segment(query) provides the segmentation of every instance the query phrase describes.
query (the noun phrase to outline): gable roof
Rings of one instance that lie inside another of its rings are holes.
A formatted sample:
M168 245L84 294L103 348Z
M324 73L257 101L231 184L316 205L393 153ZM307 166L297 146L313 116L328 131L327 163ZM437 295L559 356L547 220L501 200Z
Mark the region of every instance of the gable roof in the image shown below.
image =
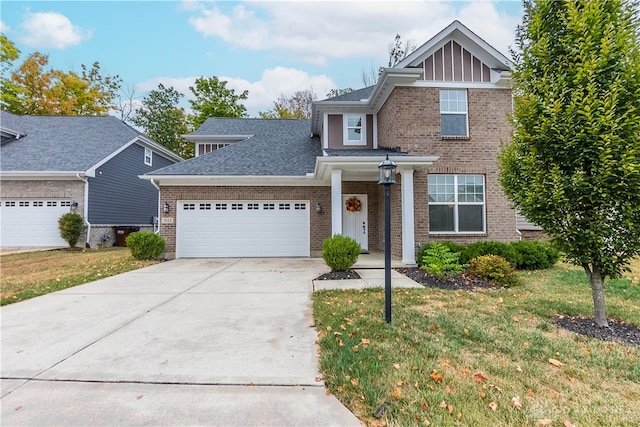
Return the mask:
M22 129L21 137L6 141L1 148L0 169L4 172L84 172L133 142L140 142L167 158L178 162L181 158L113 116L18 116L1 111L2 127L18 124Z
M226 176L303 176L314 171L316 156L322 156L319 139L311 137L309 132L310 120L241 118L209 118L198 130L189 135L212 136L247 135L246 139L182 162L145 174L145 177L190 175L201 176L205 175Z
M441 46L446 40L454 40L459 41L461 45L473 50L475 54L480 56L483 61L492 68L506 71L512 68L510 60L496 49L481 38L459 21L455 20L433 37L412 52L392 68L402 68L418 66L423 59L431 54Z

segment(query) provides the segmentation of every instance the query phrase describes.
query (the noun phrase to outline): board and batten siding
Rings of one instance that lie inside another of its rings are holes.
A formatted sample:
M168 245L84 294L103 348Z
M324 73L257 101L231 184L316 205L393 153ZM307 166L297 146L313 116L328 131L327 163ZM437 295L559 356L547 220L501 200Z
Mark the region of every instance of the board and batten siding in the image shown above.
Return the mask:
M89 179L89 199L88 218L90 223L106 225L144 225L153 224L153 217L158 216L158 191L149 181L138 178L138 176L170 165L176 162L163 157L154 151L151 166L144 164L144 147L137 144L132 144L96 170L96 176Z

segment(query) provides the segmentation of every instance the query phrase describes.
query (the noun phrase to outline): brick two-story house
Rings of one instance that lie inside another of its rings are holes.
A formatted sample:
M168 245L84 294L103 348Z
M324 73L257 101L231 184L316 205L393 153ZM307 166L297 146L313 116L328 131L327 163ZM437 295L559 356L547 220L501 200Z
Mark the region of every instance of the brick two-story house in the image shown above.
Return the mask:
M354 237L365 250L382 251L384 219L383 190L377 183L378 165L388 155L397 165L397 185L392 186L392 253L408 264L414 263L417 245L434 240L465 242L480 240L517 240L516 217L497 181L497 156L501 143L509 141L511 128L508 118L512 105L508 59L459 22L454 22L395 66L384 70L376 85L314 103L311 120L276 120L211 118L189 137L196 145L196 158L143 175L161 188L161 204L168 207L161 217L160 231L167 241L167 257L282 256L310 256L320 253L323 239L337 233Z

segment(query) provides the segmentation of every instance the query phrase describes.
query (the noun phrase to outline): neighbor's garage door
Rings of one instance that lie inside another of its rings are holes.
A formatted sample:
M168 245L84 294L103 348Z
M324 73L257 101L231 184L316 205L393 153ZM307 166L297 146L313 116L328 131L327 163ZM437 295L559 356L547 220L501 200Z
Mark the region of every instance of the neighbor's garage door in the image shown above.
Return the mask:
M71 201L66 200L2 200L0 206L0 221L1 225L0 236L0 247L30 247L67 246L67 243L59 236L58 219L64 214L70 212Z
M180 201L178 205L176 224L176 254L177 258L194 257L260 257L283 256L309 256L310 222L308 201Z

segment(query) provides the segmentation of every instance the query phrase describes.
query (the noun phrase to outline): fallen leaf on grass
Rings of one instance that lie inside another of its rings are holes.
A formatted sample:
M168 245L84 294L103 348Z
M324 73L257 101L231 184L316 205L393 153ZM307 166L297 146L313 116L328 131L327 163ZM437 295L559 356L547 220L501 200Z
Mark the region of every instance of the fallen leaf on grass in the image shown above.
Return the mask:
M486 392L485 392L481 390L480 392L479 390L479 396L484 399L486 396Z
M563 423L564 426L567 427L576 427L575 424L574 424L568 420L564 420Z
M434 382L439 383L441 382L443 378L443 374L438 373L436 370L433 370L430 376L433 380Z
M355 387L357 387L359 383L359 380L356 378L352 378L351 380L351 384Z
M556 359L550 358L549 357L548 362L554 366L559 367L563 366L563 363Z
M400 365L396 363L394 363L393 366L395 369L400 369Z
M475 373L473 376L474 381L479 382L486 382L487 380L486 376L485 378L481 373Z
M517 410L521 410L523 406L521 401L519 397L517 396L512 398L512 404Z
M489 408L493 411L496 411L497 409L497 403L493 401L488 404Z
M398 388L397 388L392 392L391 393L391 397L395 400L397 400L401 398L402 396L402 390Z
M439 405L440 408L446 408L447 406L446 402L443 399Z
M447 407L448 412L451 414L452 414L454 410L454 406L449 404Z
M536 425L538 426L542 426L540 427L552 425L553 421L550 419L538 419Z

